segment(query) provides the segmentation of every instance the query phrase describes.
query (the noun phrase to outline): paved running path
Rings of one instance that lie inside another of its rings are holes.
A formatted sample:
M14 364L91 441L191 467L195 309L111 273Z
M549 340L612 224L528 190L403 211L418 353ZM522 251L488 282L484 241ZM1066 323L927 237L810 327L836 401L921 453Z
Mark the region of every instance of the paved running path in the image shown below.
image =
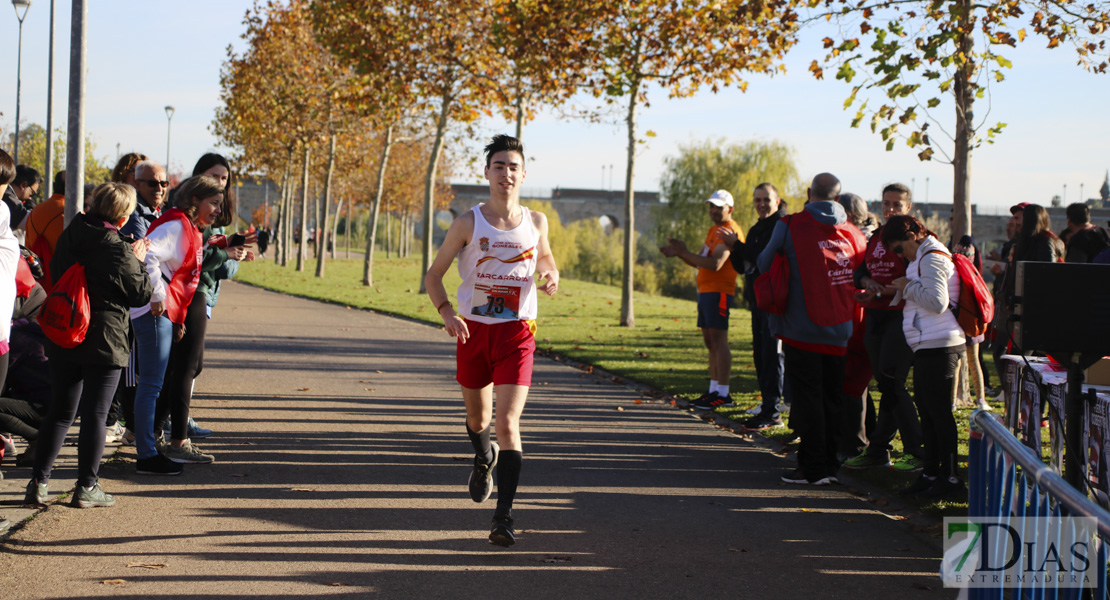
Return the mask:
M951 591L938 588L938 546L839 487L807 488L778 483L786 460L662 404L634 404L639 393L552 361L539 359L523 426L526 459L515 514L520 538L510 551L486 542L494 502L471 503L465 488L471 459L454 374L453 344L440 329L232 284L226 286L209 329L205 369L197 383L193 414L218 433L200 445L218 457L213 465L189 465L179 478L136 476L133 448L122 448L102 470L104 488L119 498L115 508L79 510L55 503L10 535L0 548L0 583L6 598L88 599L211 598L591 598L953 598ZM70 457L60 463L51 486L54 496L73 483L76 462ZM29 469L4 468L8 480L26 481Z

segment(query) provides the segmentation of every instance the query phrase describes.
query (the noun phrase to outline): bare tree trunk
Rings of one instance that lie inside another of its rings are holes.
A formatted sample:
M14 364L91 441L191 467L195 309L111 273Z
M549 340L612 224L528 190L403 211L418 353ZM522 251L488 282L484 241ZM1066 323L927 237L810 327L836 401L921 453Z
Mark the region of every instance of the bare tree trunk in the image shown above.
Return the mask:
M627 163L625 199L622 294L620 325L631 328L635 326L633 293L635 256L634 235L634 183L636 148L636 121L638 96L640 88L640 81L636 79L631 87L629 105L626 119L628 135Z
M423 222L422 260L419 288L420 293L425 293L424 276L428 272L432 260L433 244L432 235L433 231L435 186L438 161L444 145L445 136L450 114L450 109L454 100L453 81L449 81L441 98L441 109L437 124L435 140L430 155L425 181L424 224Z
M331 240L332 244L330 250L330 258L334 260L336 258L338 243L338 226L344 203L344 198L338 198L336 204L336 208L332 222Z
M309 174L311 151L309 143L305 142L304 147L304 154L301 202L300 220L300 239L298 245L298 252L296 266L296 271L301 272L305 271L305 263L307 258L308 224L309 190Z
M271 235L271 243L274 247L275 264L285 266L284 256L287 246L280 240L284 233L283 220L287 211L285 203L288 195L288 189L291 184L291 177L292 149L290 149L283 171L281 182L281 190L277 204L277 209L278 213L275 218L271 218L271 232L276 227L279 235L275 236Z
M368 225L366 253L364 260L363 277L363 286L373 286L372 268L373 264L373 257L376 241L380 205L383 194L384 180L392 144L393 125L391 124L386 127L384 140L379 162L375 196L371 204Z
M328 214L330 206L332 182L334 170L337 136L333 133L329 138L328 160L322 200L318 199L318 203L322 205L318 213L317 233L317 254L316 277L324 277L328 237L329 232L328 223Z
M348 197L346 207L346 213L344 223L344 228L346 241L345 254L345 259L350 259L352 231L351 232L353 201Z
M294 261L292 255L295 250L293 230L294 214L296 203L296 196L297 186L294 182L294 176L291 172L291 183L286 201L285 222L284 228L285 251L283 255L283 267Z
M391 258L393 249L392 220L391 213L388 209L385 213L385 223L386 241L385 246L387 259Z
M971 20L973 7L971 0L958 0L957 16L961 26L958 30L957 44L960 52L967 60L956 72L954 87L956 110L956 125L953 161L954 177L952 224L952 236L955 241L972 232L970 191L971 173L971 156L974 131L973 108L975 96L971 83L977 67L974 61L974 25Z

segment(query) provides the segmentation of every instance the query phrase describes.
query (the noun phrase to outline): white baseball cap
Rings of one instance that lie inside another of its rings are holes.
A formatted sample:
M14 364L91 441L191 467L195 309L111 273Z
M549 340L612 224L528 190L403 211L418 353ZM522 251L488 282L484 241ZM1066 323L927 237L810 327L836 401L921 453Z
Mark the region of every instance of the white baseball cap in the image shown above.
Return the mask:
M733 196L726 190L721 189L714 192L706 202L714 205L720 207L726 206L730 207L734 206Z

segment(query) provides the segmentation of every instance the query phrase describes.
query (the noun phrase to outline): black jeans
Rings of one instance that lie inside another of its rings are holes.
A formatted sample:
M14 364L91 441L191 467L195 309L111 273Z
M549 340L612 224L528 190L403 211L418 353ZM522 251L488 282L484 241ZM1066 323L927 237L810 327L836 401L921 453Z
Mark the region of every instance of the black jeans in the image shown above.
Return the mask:
M865 344L880 394L879 407L875 426L869 437L868 453L874 456L889 456L892 441L897 433L901 432L903 448L906 453L919 458L923 458L922 441L922 431L913 400L906 386L907 377L914 362L914 354L906 342L902 326L903 311L867 310Z
M956 423L952 412L953 388L960 358L965 352L965 344L951 347L919 350L914 353L914 396L920 415L924 441L924 474L931 477L948 477L956 475L956 461L958 440Z
M784 377L784 357L779 340L770 331L769 319L767 313L756 308L751 308L751 319L753 357L759 388L762 396L761 415L769 416L777 412L776 404L783 399Z
M38 431L47 412L44 407L20 399L0 397L0 430L22 437L30 442L38 438Z
M155 417L155 437L163 430L167 418L171 417L172 438L178 440L188 439L187 425L189 417L193 380L200 372L202 362L204 341L208 319L205 294L198 292L194 296L187 310L185 321L185 333L181 340L172 344L163 386L157 402Z
M106 415L120 377L121 367L81 366L52 358L50 367L53 383L52 403L40 429L33 470L33 478L44 484L48 481L55 461L65 440L66 433L75 420L79 407L81 411L81 425L78 446L78 484L84 487L92 487L98 481L98 471L104 448L106 433L104 425Z
M807 479L812 481L836 474L839 464L836 453L839 433L842 428L842 418L840 414L841 394L845 371L845 357L809 352L784 343L786 377L789 382L792 400L790 419L790 425L800 437L798 453L798 464Z

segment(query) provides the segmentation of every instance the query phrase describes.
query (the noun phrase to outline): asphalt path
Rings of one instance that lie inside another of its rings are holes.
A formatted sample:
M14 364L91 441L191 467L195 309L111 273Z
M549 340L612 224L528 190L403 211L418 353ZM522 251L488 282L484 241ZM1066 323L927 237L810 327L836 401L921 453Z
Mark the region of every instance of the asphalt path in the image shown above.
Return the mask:
M4 597L32 599L391 598L493 597L506 598L953 598L938 579L939 544L843 486L820 488L782 484L778 477L790 464L769 450L660 402L639 402L641 390L552 360L537 358L534 383L522 423L525 460L514 512L519 542L509 550L486 541L495 498L483 504L472 503L465 488L472 458L454 372L453 341L439 328L230 283L223 290L208 331L204 371L197 380L192 414L217 433L198 445L218 458L212 465L188 465L180 477L137 476L134 447L120 447L101 469L102 485L119 500L114 508L78 510L56 501L16 527L3 542L0 567ZM30 470L6 466L0 514L22 520L18 503ZM76 461L68 447L51 480L52 499L74 484Z

